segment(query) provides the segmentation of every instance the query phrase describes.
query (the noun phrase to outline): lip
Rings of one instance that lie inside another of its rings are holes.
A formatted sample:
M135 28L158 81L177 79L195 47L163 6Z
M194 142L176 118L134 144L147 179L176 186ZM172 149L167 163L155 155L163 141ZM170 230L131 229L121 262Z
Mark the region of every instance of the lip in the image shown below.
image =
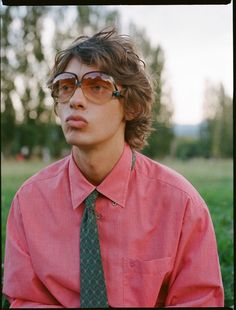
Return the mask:
M75 128L81 128L85 127L88 123L86 119L81 116L77 115L71 115L66 118L66 122L68 126Z

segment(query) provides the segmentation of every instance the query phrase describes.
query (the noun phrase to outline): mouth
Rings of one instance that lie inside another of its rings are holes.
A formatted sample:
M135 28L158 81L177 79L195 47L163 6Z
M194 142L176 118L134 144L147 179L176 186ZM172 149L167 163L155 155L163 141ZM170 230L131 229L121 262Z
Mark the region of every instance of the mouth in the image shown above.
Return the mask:
M66 118L66 124L70 127L78 129L86 127L88 123L87 120L80 116L74 116L72 115Z

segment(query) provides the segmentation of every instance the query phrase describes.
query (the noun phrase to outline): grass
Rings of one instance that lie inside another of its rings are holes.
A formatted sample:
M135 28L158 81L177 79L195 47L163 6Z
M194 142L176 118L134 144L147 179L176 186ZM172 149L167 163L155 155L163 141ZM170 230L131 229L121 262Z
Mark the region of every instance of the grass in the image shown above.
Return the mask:
M209 208L215 229L218 247L219 256L224 286L225 292L225 307L231 307L233 304L233 164L232 160L210 160L196 159L188 161L180 161L167 159L161 162L173 168L182 174L195 186L206 202ZM11 202L17 190L26 179L46 165L45 163L39 161L27 162L4 161L2 163L2 252L4 257L6 220Z

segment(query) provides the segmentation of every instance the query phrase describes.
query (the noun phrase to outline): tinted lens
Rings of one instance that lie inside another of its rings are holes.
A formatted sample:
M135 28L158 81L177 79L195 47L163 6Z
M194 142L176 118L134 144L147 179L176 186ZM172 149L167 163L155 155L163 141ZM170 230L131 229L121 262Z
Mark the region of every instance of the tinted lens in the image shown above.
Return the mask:
M68 101L70 99L74 92L76 88L76 78L74 75L67 73L63 73L59 75L54 79L52 89L52 95L59 103L63 103Z
M85 74L81 82L81 87L83 92L86 97L92 101L96 102L94 103L102 104L106 101L110 100L115 89L112 78L109 76L103 73L99 72L93 72Z
M85 97L94 102L98 104L102 104L106 102L112 98L113 93L116 89L115 90L114 82L112 77L104 73L100 72L89 72L85 74L80 82L77 79L76 75L70 73L62 73L55 77L52 87L52 95L55 100L59 103L67 103L73 95L77 87L80 86L82 90Z

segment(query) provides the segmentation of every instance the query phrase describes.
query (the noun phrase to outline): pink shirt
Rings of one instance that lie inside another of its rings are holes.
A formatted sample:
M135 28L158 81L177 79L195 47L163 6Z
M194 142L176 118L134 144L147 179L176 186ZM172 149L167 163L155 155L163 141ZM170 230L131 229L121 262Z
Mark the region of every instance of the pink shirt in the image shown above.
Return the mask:
M198 193L188 181L172 170L136 152L136 162L133 170L131 170L132 151L127 144L121 158L97 189L102 194L97 200L96 209L100 216L98 224L102 258L109 303L110 307L198 307L223 306L223 289L214 230L207 206ZM80 296L79 243L81 218L84 210L84 200L96 187L87 181L70 155L44 169L24 183L15 196L8 218L3 292L8 296L12 307L60 307L67 308L80 306Z

